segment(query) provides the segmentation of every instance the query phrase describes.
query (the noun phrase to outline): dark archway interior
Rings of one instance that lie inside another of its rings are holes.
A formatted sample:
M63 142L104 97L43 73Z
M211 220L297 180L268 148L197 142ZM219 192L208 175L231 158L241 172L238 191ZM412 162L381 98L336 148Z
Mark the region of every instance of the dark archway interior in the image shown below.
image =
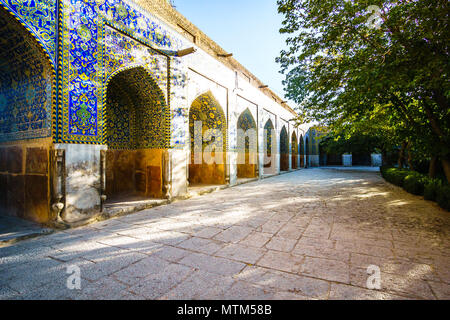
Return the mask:
M283 127L280 134L280 171L288 171L289 169L289 144L288 135L285 127L283 125Z
M329 154L329 152L326 156L326 164L331 166L342 165L342 154Z
M299 147L300 161L300 167L305 167L305 148L303 136L301 136L300 139Z
M309 167L309 158L310 152L309 147L310 149L309 142L309 137L306 137L305 144L305 155L306 153L305 160L305 167Z
M237 164L237 178L253 178L257 176L257 132L256 123L250 111L247 108L239 117L237 123L237 147L238 151Z
M106 159L106 193L109 198L113 198L135 195L147 197L159 198L163 196L163 178L162 174L163 160L163 154L168 145L168 140L166 132L168 124L166 115L167 109L163 93L149 74L143 67L137 67L120 72L110 80L107 88L106 105L106 128L108 149Z
M40 222L46 222L51 218L49 206L50 201L49 178L49 151L51 143L51 115L53 87L53 69L48 57L33 35L22 25L5 9L0 5L0 214L6 214Z
M292 169L297 169L298 167L298 150L297 137L295 132L293 132L291 142L291 149L292 147L291 153L292 157L291 161L292 165Z
M226 182L226 119L223 110L215 98L209 92L201 95L195 99L191 106L189 114L189 122L191 153L191 157L189 167L189 176L188 180L190 185L207 184L225 184Z
M371 164L371 155L368 153L352 153L352 165L357 166L370 166Z
M327 160L328 156L327 158L327 153L319 146L318 145L319 149L319 165L321 166L325 166L327 165L327 161L329 160Z

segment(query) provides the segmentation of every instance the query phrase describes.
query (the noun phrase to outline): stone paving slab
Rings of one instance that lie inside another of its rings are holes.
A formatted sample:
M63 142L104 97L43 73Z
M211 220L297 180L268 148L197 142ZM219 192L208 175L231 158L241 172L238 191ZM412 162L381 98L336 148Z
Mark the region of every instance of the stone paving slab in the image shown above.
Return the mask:
M44 237L30 239L0 248L0 299L280 299L450 299L450 214L432 203L385 182L375 170L343 170L334 169L307 169L238 186L82 227L53 233ZM370 289L367 282L374 266L380 269L380 289ZM74 267L79 269L81 289L70 289L67 285Z
M0 215L0 246L17 242L26 239L49 234L53 233L52 229L42 227L35 223L15 217L10 216L6 216Z

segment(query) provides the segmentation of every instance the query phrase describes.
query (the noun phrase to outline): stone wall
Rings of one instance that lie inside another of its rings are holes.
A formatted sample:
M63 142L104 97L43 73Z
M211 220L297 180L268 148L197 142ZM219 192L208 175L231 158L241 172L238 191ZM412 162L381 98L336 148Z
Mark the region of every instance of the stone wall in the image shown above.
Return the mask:
M160 198L164 198L163 189L163 181L162 170L163 154L164 150L158 149L143 149L139 150L108 150L106 153L106 194L109 200L116 197L135 195L147 197Z
M39 139L0 146L0 213L6 215L17 216L26 219L41 223L49 222L50 217L50 160L49 162L51 141L48 137L47 139Z
M64 179L66 192L64 214L63 216L65 220L70 222L85 219L91 215L99 212L101 202L100 198L101 192L101 174L100 167L101 150L105 150L107 146L93 145L71 144L57 144L54 148L65 150L65 175Z
M238 162L237 167L237 178L253 178L257 177L257 153L253 152L246 152L241 155L243 158L243 163Z
M201 184L225 184L226 182L225 168L225 164L216 163L212 164L202 163L204 164L189 164L189 181L190 185ZM218 157L224 157L224 155L217 154Z
M382 166L382 154L371 154L371 166L377 167Z

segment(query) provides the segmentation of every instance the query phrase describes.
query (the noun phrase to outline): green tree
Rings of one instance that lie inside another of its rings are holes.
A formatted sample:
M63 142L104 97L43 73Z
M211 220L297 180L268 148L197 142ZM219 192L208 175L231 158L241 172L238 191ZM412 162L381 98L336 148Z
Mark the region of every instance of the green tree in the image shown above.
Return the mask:
M377 125L366 121L372 117L378 118L381 114L394 135L387 139L413 144L422 143L424 148L416 147L430 157L437 157L441 160L448 181L450 181L450 110L449 106L450 88L448 77L449 69L449 22L450 6L448 0L394 1L294 0L278 0L278 9L285 17L280 33L290 34L287 41L288 49L282 51L277 60L286 76L285 85L287 97L298 103L309 119L315 119L332 128L352 125L356 123ZM370 5L376 5L380 11L373 11Z

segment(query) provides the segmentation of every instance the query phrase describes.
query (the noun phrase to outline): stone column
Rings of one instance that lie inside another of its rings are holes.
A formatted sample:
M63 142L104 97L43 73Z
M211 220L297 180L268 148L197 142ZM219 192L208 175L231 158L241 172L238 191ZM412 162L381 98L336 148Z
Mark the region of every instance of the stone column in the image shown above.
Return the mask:
M162 158L163 164L163 189L164 197L169 200L172 196L172 192L171 188L172 184L171 178L172 176L171 172L172 166L171 155L170 150L164 150L163 155L163 160Z
M64 222L74 222L88 218L93 215L100 212L101 200L101 172L100 167L101 151L107 149L107 146L103 145L71 144L56 144L55 149L60 150L64 150L65 156L65 192L66 190L65 201L66 206L62 215Z
M170 154L170 181L171 197L181 196L187 193L188 179L187 181L188 169L188 163L190 151L186 149L178 148L167 150Z
M373 154L375 153L371 154L371 165L374 167L378 167L382 165L382 155L380 154Z
M352 154L343 154L342 157L342 162L343 166L348 166L346 167L352 166Z

